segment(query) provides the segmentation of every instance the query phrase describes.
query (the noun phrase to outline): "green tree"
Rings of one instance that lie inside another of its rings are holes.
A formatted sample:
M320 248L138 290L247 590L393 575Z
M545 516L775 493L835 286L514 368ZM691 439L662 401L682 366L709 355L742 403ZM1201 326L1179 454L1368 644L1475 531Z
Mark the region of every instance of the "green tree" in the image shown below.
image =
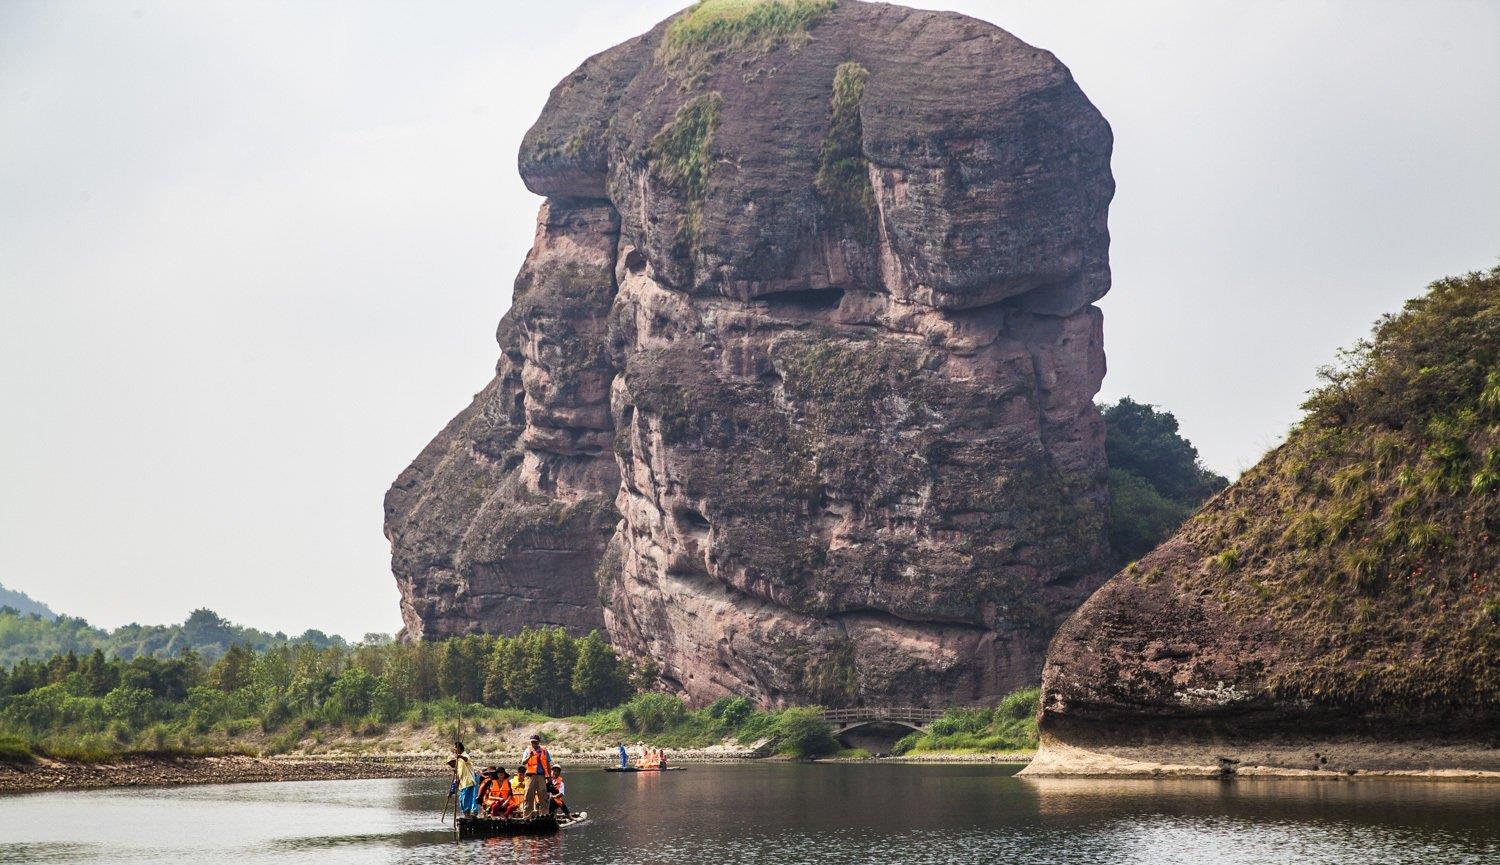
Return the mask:
M571 675L571 688L579 711L589 711L616 706L631 694L628 667L620 662L613 649L608 645L597 631L593 631L577 643L577 655Z
M535 709L551 716L567 716L577 711L577 704L571 684L577 661L577 643L560 626L542 630L540 641L542 654L542 676L550 686L545 690L543 700Z
M1119 565L1144 555L1174 531L1205 500L1228 485L1227 479L1204 468L1193 445L1179 434L1178 422L1173 414L1126 397L1102 410L1106 430L1105 445L1109 468L1108 481L1111 494L1108 535Z
M398 707L403 707L419 699L416 693L416 674L415 653L412 646L392 643L384 647L385 660L381 675L391 689L393 697Z
M423 701L433 700L439 696L439 683L440 647L432 643L422 642L415 645L413 663L413 699Z
M123 722L131 729L139 729L157 716L156 703L151 692L141 688L119 687L109 692L103 699L103 710L109 718Z
M632 732L648 734L659 733L683 721L687 716L686 707L680 699L672 695L659 692L644 692L636 695L621 708L621 720L625 727Z
M438 666L438 683L441 696L450 697L464 703L480 702L484 688L484 668L483 642L479 637L467 636L451 638L443 643Z
M1180 434L1178 421L1171 412L1157 410L1155 406L1137 402L1129 397L1125 397L1103 411L1106 428L1106 454L1110 468L1126 471L1146 480L1165 497L1175 500L1199 502L1228 485L1228 480L1201 466L1196 448Z
M213 686L195 686L188 691L187 700L189 722L196 731L204 732L231 715L234 701L223 691Z
M501 672L505 692L511 705L521 708L532 708L542 704L549 684L544 671L539 631L524 629L510 640L510 649L502 661L503 666Z
M207 680L213 686L226 693L234 692L251 684L253 680L253 669L254 657L252 652L243 645L236 644L229 647L208 671Z
M325 716L336 721L373 715L385 721L393 719L395 712L395 697L387 683L359 666L350 666L342 672L330 687L329 696L323 707Z
M90 696L100 697L108 693L118 685L120 676L118 668L107 660L102 650L97 648L81 662L79 671L85 682L86 693Z
M519 654L513 638L499 637L493 643L490 655L486 662L484 687L482 697L484 703L489 706L502 707L514 705L507 688L506 679L506 672L518 662Z
M812 758L836 753L840 748L831 728L823 718L822 711L816 708L791 708L782 711L772 728L773 735L779 739L778 752L786 755L805 758Z

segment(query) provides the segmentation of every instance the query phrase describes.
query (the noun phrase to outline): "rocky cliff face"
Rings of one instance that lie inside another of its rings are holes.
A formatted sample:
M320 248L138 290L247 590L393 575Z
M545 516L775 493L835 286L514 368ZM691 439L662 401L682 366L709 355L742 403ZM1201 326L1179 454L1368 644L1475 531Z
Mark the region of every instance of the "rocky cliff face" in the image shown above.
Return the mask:
M1374 338L1308 402L1308 417L1277 448L1157 549L1112 579L1064 624L1049 651L1043 682L1042 751L1028 772L1035 774L1257 771L1357 772L1456 769L1500 771L1500 675L1500 605L1493 594L1500 569L1500 367L1500 270L1443 281L1377 328Z
M522 178L548 201L501 332L498 376L401 476L387 498L387 524L408 636L428 637L554 621L579 631L602 623L626 655L655 661L665 684L697 700L744 693L765 702L972 701L1034 681L1051 629L1100 583L1105 558L1102 424L1092 401L1104 372L1100 312L1091 304L1108 290L1109 128L1056 59L994 27L962 16L867 3L790 0L749 5L706 2L585 63L556 88L520 152Z

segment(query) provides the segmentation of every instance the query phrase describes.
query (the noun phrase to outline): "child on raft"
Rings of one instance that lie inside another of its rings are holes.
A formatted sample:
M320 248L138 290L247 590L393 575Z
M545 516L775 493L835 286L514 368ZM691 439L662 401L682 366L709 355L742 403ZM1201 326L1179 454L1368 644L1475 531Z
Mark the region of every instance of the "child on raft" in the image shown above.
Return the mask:
M554 815L560 810L565 817L572 817L571 812L565 802L565 785L561 766L552 765L548 786L549 798L549 816Z

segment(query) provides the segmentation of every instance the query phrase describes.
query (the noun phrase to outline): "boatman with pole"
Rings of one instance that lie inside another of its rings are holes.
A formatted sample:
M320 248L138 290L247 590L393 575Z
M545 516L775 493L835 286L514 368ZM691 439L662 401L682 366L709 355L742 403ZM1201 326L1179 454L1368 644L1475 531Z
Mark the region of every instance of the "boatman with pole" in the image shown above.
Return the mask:
M523 768L526 778L526 788L523 809L523 818L528 819L536 817L544 806L548 805L547 787L552 768L549 752L542 746L539 734L533 734L523 761Z
M455 816L472 817L476 816L478 808L476 797L477 787L476 774L462 742L454 742L452 752L452 758L446 763L454 770L457 793L457 804Z

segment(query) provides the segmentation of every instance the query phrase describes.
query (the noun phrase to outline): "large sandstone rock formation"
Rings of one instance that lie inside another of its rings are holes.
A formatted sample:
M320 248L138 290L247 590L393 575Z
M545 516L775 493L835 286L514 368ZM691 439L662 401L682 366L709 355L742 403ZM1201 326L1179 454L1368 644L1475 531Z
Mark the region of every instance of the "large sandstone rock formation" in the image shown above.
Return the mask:
M1085 774L1475 770L1500 772L1500 602L1495 601L1500 546L1500 274L1499 270L1439 282L1400 315L1382 322L1351 368L1336 373L1308 402L1308 415L1283 444L1190 520L1177 534L1105 585L1062 627L1049 651L1043 682L1040 752L1029 774Z
M557 87L521 149L520 170L529 188L547 199L500 336L498 375L400 477L387 498L387 529L409 638L557 623L578 631L604 624L623 653L655 662L664 683L696 700L743 693L765 701L979 700L1034 681L1052 628L1103 580L1105 496L1101 422L1092 400L1105 370L1097 299L1108 290L1109 128L1055 57L973 18L876 4L790 0L753 7L708 1L585 63Z

